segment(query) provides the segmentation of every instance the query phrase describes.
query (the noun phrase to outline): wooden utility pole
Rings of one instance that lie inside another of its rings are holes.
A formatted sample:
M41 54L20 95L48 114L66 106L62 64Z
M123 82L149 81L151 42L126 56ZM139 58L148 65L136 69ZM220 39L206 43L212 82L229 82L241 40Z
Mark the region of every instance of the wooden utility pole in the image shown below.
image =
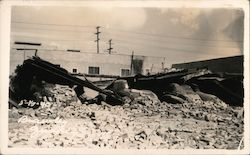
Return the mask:
M99 53L99 39L100 41L99 35L101 32L99 30L100 26L97 26L96 28L97 32L95 33L97 37L98 38L94 41L97 42L97 53Z
M36 48L35 50L35 56L37 56L37 54L38 50Z
M131 60L130 73L131 76L133 72L132 73L133 67L133 63L134 51L132 51Z
M110 39L109 42L109 48L107 49L109 53L110 55L111 53L113 48L112 47L112 39Z

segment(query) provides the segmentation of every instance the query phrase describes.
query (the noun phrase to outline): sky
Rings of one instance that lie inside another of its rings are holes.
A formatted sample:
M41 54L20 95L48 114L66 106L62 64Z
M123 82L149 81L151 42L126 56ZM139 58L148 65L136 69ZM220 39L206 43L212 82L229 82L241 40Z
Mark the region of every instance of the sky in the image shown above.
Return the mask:
M223 57L239 55L243 54L244 12L240 9L210 8L167 8L153 7L149 8L137 7L88 7L42 6L17 6L12 8L11 25L11 41L26 41L42 43L42 49L58 50L75 49L81 50L81 52L92 52L96 53L96 34L96 26L100 26L100 52L105 53L109 47L108 40L112 39L113 54L131 54L133 50L135 54L140 55L165 57L171 63L178 63L209 59Z

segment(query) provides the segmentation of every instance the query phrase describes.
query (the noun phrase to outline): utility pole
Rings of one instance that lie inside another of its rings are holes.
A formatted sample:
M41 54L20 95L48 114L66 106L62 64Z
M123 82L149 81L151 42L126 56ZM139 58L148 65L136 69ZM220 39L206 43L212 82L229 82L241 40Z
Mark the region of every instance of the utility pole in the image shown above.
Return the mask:
M111 53L113 48L112 47L112 39L110 39L109 42L109 48L107 49L109 53L110 55Z
M97 26L96 28L97 32L95 33L97 37L98 38L94 41L97 42L97 53L99 53L99 42L100 38L99 40L99 35L101 32L99 30L100 26Z
M35 56L37 56L37 54L38 50L36 48L35 50Z
M133 71L133 61L134 55L134 51L132 51L131 60L130 71L130 75L132 75Z

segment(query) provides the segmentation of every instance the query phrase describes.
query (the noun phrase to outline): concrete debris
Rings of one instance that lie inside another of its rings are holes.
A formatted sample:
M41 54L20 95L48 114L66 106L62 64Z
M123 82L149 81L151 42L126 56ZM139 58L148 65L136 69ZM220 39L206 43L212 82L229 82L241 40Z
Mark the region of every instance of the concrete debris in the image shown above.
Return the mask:
M211 74L212 72L206 69L202 69L194 73L190 74L187 75L182 77L183 80L186 81L190 80L190 79L204 75Z
M126 149L182 149L186 148L201 149L237 149L243 135L243 107L238 107L224 106L213 108L211 105L216 103L209 101L205 101L201 104L193 103L174 104L159 101L151 91L131 90L138 95L131 104L127 104L116 106L111 106L103 102L100 104L82 104L72 89L61 85L57 85L53 88L54 96L50 99L46 96L43 97L44 101L38 102L23 100L22 104L38 104L42 105L35 109L31 108L14 108L9 109L9 147L21 147L48 148L68 147L95 148ZM70 99L73 97L75 100Z
M162 95L162 100L165 101L169 102L167 103L172 103L177 104L175 103L180 104L187 102L185 100L177 96L172 95L168 94L167 94L163 96Z

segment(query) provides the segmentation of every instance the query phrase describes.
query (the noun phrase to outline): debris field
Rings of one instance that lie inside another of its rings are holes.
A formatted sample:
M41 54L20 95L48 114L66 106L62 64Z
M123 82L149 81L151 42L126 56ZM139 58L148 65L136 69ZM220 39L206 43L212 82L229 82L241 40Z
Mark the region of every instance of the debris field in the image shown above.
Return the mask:
M64 147L77 148L86 148L95 149L99 148L116 149L189 149L240 149L244 148L244 115L243 102L244 98L243 79L243 74L229 74L231 73L216 74L206 69L182 70L145 76L140 74L129 77L121 77L106 85L103 89L89 81L85 76L81 79L72 75L63 68L37 57L25 60L22 66L18 66L14 75L10 77L9 98L9 131L8 135L9 139L8 146L13 147L56 148ZM96 96L93 96L86 88L96 92Z
M84 148L133 149L184 149L188 148L197 149L234 149L243 148L243 114L244 116L243 107L238 107L230 106L220 100L205 101L192 94L188 94L190 98L196 100L179 104L168 103L164 101L159 101L156 95L150 91L131 90L139 94L132 103L128 104L112 106L102 101L101 104L82 104L75 94L74 90L66 86L56 85L49 89L52 96L44 96L40 104L31 100L22 100L19 104L26 105L26 108L21 108L11 107L9 110L9 147L59 148L61 147ZM37 104L41 105L37 108L32 108Z

